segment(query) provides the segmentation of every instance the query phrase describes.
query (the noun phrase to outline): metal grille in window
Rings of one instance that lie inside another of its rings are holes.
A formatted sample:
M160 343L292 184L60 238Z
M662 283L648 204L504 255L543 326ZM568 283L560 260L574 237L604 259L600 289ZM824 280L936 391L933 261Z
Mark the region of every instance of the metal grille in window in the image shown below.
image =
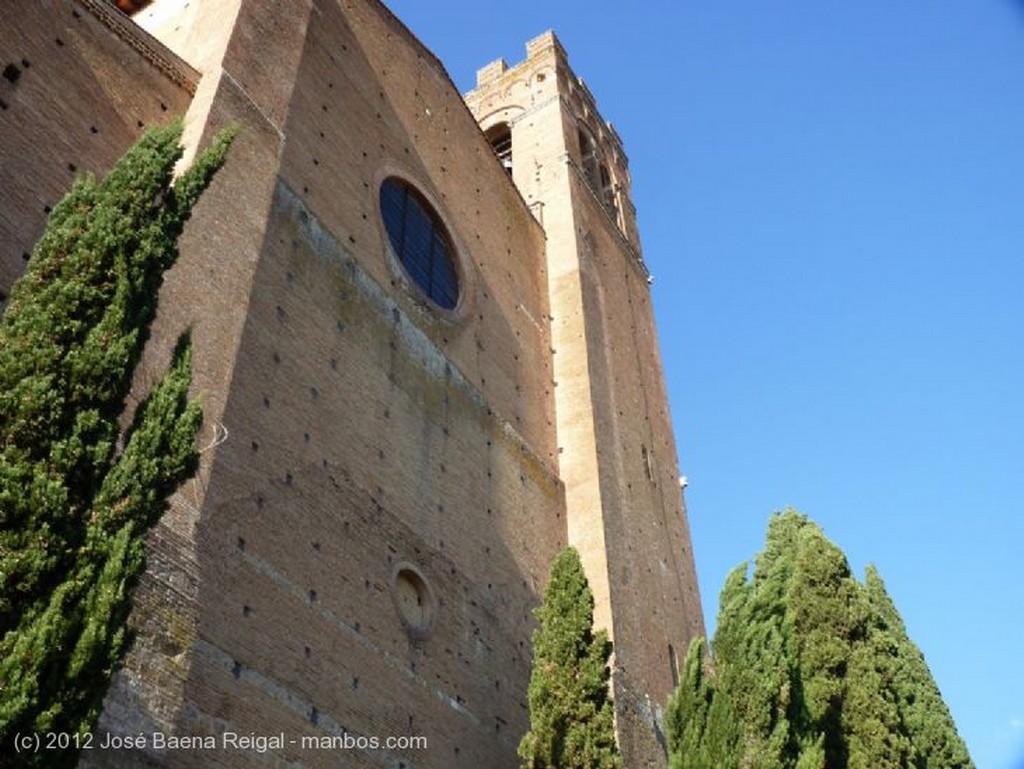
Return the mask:
M440 218L421 194L401 179L390 177L383 182L380 192L381 211L391 246L407 273L434 303L445 309L455 309L459 294L458 277L450 240Z

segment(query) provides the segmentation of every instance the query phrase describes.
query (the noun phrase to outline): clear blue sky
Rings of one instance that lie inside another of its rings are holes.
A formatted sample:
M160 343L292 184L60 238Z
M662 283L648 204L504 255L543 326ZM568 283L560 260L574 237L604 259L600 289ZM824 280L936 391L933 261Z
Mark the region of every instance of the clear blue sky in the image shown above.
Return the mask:
M1017 0L846 0L687 0L639 3L525 0L487 10L477 3L394 0L388 4L443 61L462 91L473 86L475 69L500 56L518 63L526 40L552 27L624 141L630 160L645 255L652 273L661 341L678 441L705 613L710 630L725 574L760 550L770 512L791 505L810 515L845 552L859 575L867 563L877 564L913 638L922 648L979 769L1024 769L1024 82L1024 3Z

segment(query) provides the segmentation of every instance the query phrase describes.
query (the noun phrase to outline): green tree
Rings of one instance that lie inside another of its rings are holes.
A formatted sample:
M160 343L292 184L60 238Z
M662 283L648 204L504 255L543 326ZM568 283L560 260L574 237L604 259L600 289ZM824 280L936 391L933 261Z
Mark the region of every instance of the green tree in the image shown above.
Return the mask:
M757 558L753 575L748 581L746 564L733 572L723 589L711 663L688 660L684 678L668 704L666 719L672 769L701 769L705 767L795 769L974 769L970 758L920 652L910 639L875 569L869 568L864 585L856 581L842 552L809 519L791 510L772 517L764 550ZM703 656L699 644L690 653Z
M727 698L715 696L715 685L711 679L704 638L694 638L688 651L679 685L671 697L666 709L665 724L669 755L669 769L736 769L738 765L736 758L737 737L734 718Z
M195 438L201 419L200 405L188 401L192 355L187 339L180 340L167 373L138 407L129 428L121 430L120 419L156 307L161 278L177 257L177 240L195 202L222 163L233 134L225 131L176 182L172 173L180 154L180 122L148 132L115 166L101 183L84 176L56 207L0 322L0 683L0 756L10 756L13 734L52 731L83 734L95 723L108 683L126 647L130 590L144 567L144 534L166 507L167 496L197 467ZM67 766L75 763L75 751L6 758L23 766Z
M577 551L570 547L561 551L555 559L542 605L534 612L541 625L533 634L533 665L528 690L531 727L520 743L519 752L523 769L620 769L621 763L615 740L612 703L609 698L609 659L612 646L605 631L593 632L594 601Z
M920 650L908 636L903 622L876 569L870 566L866 572L865 590L871 609L873 635L881 640L885 656L883 669L888 677L887 694L897 711L911 744L909 761L904 765L920 769L974 769L965 745L957 733L955 724Z

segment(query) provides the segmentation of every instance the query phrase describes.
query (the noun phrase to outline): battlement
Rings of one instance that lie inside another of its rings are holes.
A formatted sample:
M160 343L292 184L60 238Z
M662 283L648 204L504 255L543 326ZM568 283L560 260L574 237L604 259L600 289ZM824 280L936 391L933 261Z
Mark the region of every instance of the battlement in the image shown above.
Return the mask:
M498 58L476 71L476 88L465 96L469 101L478 92L495 87L499 83L509 84L517 79L529 78L531 71L551 64L553 58L568 90L567 98L577 100L579 109L576 111L595 127L597 136L606 144L624 166L628 166L628 161L621 138L611 123L602 118L597 107L596 100L586 83L572 71L567 52L554 31L548 30L525 43L527 58L510 67L504 58Z
M477 87L463 96L506 170L510 172L528 204L533 205L530 178L516 175L514 158L523 158L523 142L515 139L522 136L522 122L535 123L540 110L559 104L569 125L557 130L552 126L543 143L558 142L564 133L567 137L557 150L551 146L546 147L570 167L618 233L632 257L632 263L646 279L649 275L642 258L631 189L628 159L620 136L611 123L601 116L594 96L587 84L573 72L565 49L556 34L550 30L526 42L526 59L510 67L504 59L498 59L477 70Z

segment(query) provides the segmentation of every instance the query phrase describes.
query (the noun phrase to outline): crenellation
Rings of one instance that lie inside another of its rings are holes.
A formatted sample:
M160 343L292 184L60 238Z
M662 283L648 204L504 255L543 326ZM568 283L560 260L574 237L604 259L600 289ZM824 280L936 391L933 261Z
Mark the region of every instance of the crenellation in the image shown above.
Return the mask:
M508 70L508 66L503 58L499 58L477 71L476 80L478 86L486 85L502 76Z

